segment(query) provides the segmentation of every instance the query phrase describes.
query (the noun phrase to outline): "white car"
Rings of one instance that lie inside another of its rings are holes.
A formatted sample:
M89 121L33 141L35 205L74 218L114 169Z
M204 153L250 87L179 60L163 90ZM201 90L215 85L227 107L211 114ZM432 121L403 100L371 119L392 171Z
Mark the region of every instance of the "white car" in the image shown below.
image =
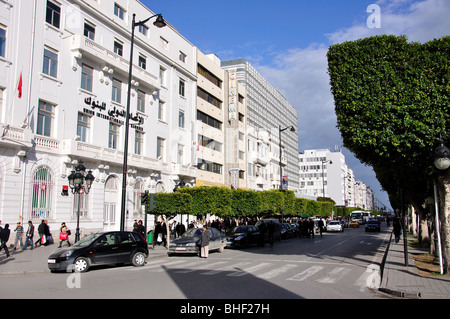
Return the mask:
M343 231L343 225L338 221L331 221L327 224L326 228L327 232L336 231L344 232Z

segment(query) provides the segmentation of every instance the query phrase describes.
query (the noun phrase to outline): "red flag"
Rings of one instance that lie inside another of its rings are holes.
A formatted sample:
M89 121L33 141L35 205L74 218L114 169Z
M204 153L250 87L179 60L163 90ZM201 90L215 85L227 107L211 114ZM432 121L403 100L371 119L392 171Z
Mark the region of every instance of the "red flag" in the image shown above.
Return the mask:
M21 72L20 77L17 89L18 89L18 98L21 98L22 96L22 74Z

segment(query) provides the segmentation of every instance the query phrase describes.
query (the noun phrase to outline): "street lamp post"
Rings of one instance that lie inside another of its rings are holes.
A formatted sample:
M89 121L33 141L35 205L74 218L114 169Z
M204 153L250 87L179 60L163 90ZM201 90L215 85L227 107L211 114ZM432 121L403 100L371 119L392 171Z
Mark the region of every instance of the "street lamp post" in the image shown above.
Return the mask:
M78 201L77 220L77 224L75 236L75 242L77 242L80 238L79 226L80 210L81 194L83 193L88 194L95 178L92 173L92 170L89 170L85 176L86 168L81 160L79 163L71 173L68 177L69 185L73 194L78 194Z
M156 17L154 25L159 28L166 26L166 23L161 14L157 14L139 22L135 22L135 18L136 14L133 14L131 36L131 41L128 80L127 103L125 121L125 134L124 151L123 168L122 191L121 209L120 230L123 231L125 226L125 217L126 199L127 167L128 145L129 123L130 104L131 88L133 61L134 34L134 30L136 26L140 26L145 24L149 19Z
M435 149L435 159L434 164L436 168L442 171L447 170L450 166L450 151L441 141L441 145ZM435 211L435 215L437 247L436 250L438 250L439 257L440 273L444 274L442 254L442 250L440 233L439 210L436 181L434 181L434 193Z
M281 125L279 125L279 160L280 178L280 182L279 189L281 192L282 188L283 179L282 168L282 150L281 133L284 131L288 129L290 129L291 132L295 132L295 130L294 126L289 126L285 128L283 128L282 130Z

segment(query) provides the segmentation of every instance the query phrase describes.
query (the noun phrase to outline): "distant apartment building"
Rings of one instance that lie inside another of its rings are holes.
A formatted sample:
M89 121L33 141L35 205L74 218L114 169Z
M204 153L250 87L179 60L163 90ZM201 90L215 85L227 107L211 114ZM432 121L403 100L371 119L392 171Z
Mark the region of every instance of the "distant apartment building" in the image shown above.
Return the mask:
M318 197L328 197L334 200L337 205L351 207L359 207L365 209L374 209L374 193L363 181L355 181L355 177L352 169L348 167L345 161L345 157L340 150L331 151L328 149L318 149L316 150L306 150L299 154L299 164L300 168L299 179L300 186L298 192L306 195Z
M277 90L245 59L222 61L222 68L230 72L235 72L238 83L245 87L246 99L247 149L247 188L260 190L267 189L279 189L281 183L280 176L285 180L286 187L293 190L298 188L299 175L298 162L298 117L297 112L281 93ZM291 126L295 128L295 133L288 130L281 131L281 144L279 137L279 131ZM282 156L281 163L282 170L280 175L280 144Z

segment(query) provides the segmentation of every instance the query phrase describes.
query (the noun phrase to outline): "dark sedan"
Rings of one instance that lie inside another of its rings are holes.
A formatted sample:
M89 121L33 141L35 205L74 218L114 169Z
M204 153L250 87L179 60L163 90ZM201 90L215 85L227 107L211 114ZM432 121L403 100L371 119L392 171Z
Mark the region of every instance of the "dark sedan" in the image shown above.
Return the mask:
M365 230L366 232L371 231L376 231L380 232L381 230L380 224L378 220L374 219L370 220L365 224Z
M202 228L190 228L180 237L176 239L170 241L168 255L176 254L181 253L193 253L198 254L200 250L199 242L201 237L202 232ZM226 239L225 235L220 232L215 228L212 227L207 230L211 232L211 235L209 245L209 251L217 250L222 253L226 245Z
M247 247L252 244L257 244L260 233L256 227L252 225L245 225L241 226L234 227L230 232L228 232L226 237L227 241L227 247L240 248Z
M131 263L135 266L143 266L148 255L148 246L145 240L140 234L126 231L116 231L114 232L108 232L91 234L85 237L70 247L59 249L48 257L48 266L51 271L68 271L85 272L93 265L116 264Z

